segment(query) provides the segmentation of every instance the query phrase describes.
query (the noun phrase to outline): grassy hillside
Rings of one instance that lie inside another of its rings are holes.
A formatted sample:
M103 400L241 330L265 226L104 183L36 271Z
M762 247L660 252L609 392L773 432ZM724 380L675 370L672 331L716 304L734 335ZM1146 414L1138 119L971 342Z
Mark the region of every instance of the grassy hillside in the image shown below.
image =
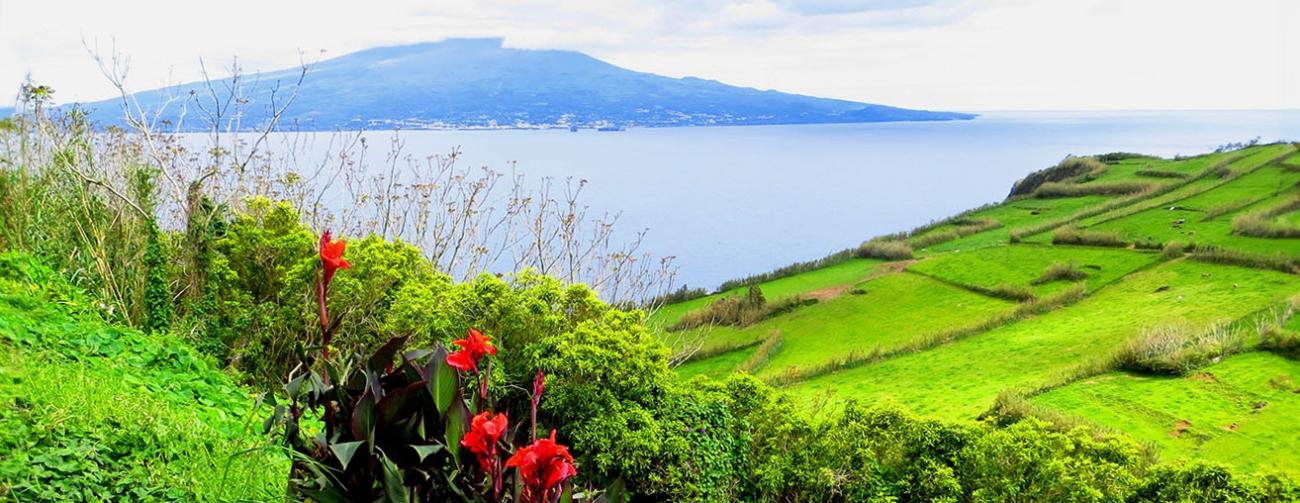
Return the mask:
M1182 159L1122 155L1070 159L1019 184L1013 197L913 231L879 239L909 250L912 258L881 262L856 259L756 284L767 297L800 297L797 308L774 310L755 322L724 321L680 331L676 321L702 313L720 298L745 295L744 287L665 307L651 318L656 330L701 349L677 369L681 377L747 372L787 390L809 407L835 407L849 400L898 402L921 414L956 420L993 416L1008 420L1028 414L1066 426L1083 423L1120 432L1153 446L1163 459L1203 459L1228 463L1241 470L1294 470L1300 463L1293 440L1300 437L1300 424L1287 420L1300 405L1300 366L1259 336L1267 330L1286 341L1296 337L1297 324L1271 314L1287 306L1300 290L1300 154L1292 144L1273 144ZM1148 361L1174 362L1177 372L1135 363L1136 347L1148 352ZM1216 327L1227 336L1216 342L1195 336ZM1161 340L1155 333L1181 334Z
M0 501L268 501L284 495L288 464L284 456L267 448L269 442L260 436L261 417L268 413L248 390L240 387L197 352L175 338L119 328L98 318L99 309L49 271L20 255L0 253L0 385Z

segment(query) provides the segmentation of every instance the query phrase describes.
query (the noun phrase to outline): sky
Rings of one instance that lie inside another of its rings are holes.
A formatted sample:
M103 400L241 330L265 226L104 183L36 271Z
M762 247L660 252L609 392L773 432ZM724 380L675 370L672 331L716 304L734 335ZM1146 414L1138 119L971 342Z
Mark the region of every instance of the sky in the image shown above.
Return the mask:
M504 37L506 47L577 50L626 68L676 77L695 76L744 86L916 108L971 111L1033 110L1300 109L1300 2L1292 0L722 0L603 0L599 2L556 2L552 0L479 0L399 1L311 0L136 1L0 0L0 106L12 104L14 91L26 77L54 87L56 102L89 101L113 97L114 91L89 54L119 55L129 62L128 85L135 91L199 79L201 59L215 75L237 58L246 73L295 66L300 61L339 56L359 49L470 36Z

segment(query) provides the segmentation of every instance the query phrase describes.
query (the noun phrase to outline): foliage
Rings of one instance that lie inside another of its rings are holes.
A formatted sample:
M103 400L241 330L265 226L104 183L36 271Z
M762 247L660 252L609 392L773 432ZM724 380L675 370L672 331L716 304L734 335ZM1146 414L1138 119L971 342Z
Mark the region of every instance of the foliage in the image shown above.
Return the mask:
M206 358L177 339L161 333L148 334L110 326L100 320L98 304L29 257L10 253L0 255L0 346L0 453L0 498L21 501L225 501L239 499L267 500L281 495L288 466L250 426L260 405Z

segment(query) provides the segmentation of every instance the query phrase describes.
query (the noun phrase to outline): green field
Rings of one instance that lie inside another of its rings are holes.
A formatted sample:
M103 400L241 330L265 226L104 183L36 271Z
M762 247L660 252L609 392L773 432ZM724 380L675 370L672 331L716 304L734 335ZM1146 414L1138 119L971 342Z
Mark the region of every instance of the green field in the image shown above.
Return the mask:
M1300 363L1267 353L1254 352L1234 356L1186 377L1154 377L1115 372L1089 378L1035 397L1035 403L1073 414L1094 423L1129 433L1138 439L1156 444L1164 457L1172 459L1200 458L1235 464L1250 470L1268 469L1300 474L1300 425L1295 421L1300 415Z
M1279 273L1180 261L1138 273L1100 291L1077 305L926 351L850 369L800 383L792 389L805 395L830 391L839 396L872 400L892 399L906 404L919 412L950 418L972 418L989 408L1000 391L1021 386L1033 386L1092 358L1110 354L1145 328L1185 321L1200 325L1233 320L1284 299L1300 289L1300 279ZM1250 284L1250 288L1233 288L1232 284Z
M1202 459L1226 463L1246 472L1268 468L1295 472L1300 425L1291 420L1300 404L1300 364L1246 346L1246 351L1180 378L1117 371L1114 355L1147 330L1164 326L1203 327L1242 320L1281 305L1300 292L1300 277L1268 269L1212 264L1161 252L1160 246L1175 241L1258 255L1282 253L1300 258L1300 239L1250 237L1233 232L1233 218L1300 197L1300 171L1291 166L1300 156L1292 144L1275 144L1184 159L1128 158L1111 162L1087 177L1060 182L1077 185L1136 182L1147 191L1134 194L1067 197L1020 197L961 215L966 222L998 221L999 227L914 250L915 260L889 265L847 263L760 284L767 296L835 292L821 301L743 328L716 325L695 331L703 347L740 349L690 361L677 369L681 377L722 376L744 365L758 378L781 384L799 403L896 402L924 415L970 421L991 409L1001 392L1027 393L1049 421L1069 416L1152 444L1167 459ZM1131 245L1121 248L1051 245L1053 233L1067 225L1117 235ZM1017 307L1008 291L1029 291L1038 299L1049 299L1081 282L1086 288L1083 299L1062 305L1047 303L1030 316L1008 317ZM662 309L653 319L670 320L704 305L716 296ZM1049 267L1069 264L1080 278L1039 281ZM1300 210L1272 216L1276 224L1300 224ZM965 223L950 221L910 236L948 232ZM765 355L756 343L779 333L780 345ZM1012 243L1012 233L1033 229L1020 243ZM1300 328L1294 317L1283 326L1292 332Z

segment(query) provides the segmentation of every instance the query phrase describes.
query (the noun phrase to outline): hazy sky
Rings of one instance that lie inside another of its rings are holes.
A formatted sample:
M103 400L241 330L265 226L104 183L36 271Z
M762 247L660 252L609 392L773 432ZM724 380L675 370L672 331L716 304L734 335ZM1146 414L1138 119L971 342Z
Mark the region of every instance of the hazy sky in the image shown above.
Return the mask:
M740 85L903 106L951 110L1174 109L1300 108L1300 0L1239 0L1215 2L1199 0L710 0L696 1L604 0L564 6L553 0L484 1L224 0L219 2L64 0L0 0L0 105L13 103L12 92L27 74L55 88L58 102L102 99L113 93L89 57L83 42L130 56L130 85L139 90L197 78L199 57L218 68L237 55L247 72L296 65L300 52L330 57L373 46L430 41L459 36L503 36L510 47L576 49L624 67L672 76L692 75Z

